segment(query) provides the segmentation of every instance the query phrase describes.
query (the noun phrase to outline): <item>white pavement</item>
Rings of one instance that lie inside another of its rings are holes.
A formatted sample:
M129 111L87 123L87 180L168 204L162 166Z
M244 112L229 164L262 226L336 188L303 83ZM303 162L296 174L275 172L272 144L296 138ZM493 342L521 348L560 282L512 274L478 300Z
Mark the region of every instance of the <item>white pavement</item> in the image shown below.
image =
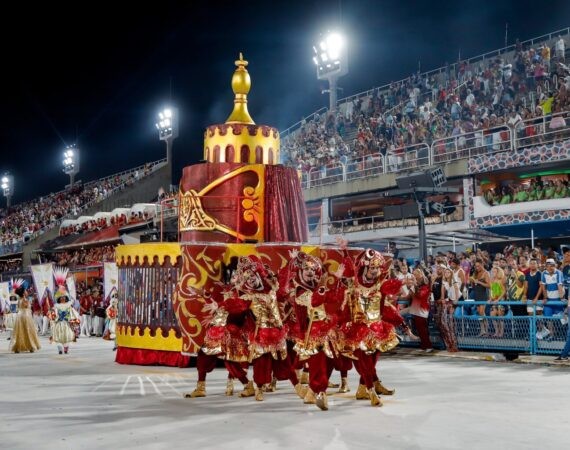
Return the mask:
M565 448L570 422L570 368L550 367L413 355L389 356L380 361L381 376L386 385L397 389L396 396L383 398L385 406L373 409L368 402L352 399L358 380L354 371L350 375L351 393L330 395L328 411L322 412L313 405L303 405L286 382L280 382L276 393L266 394L264 402L224 396L226 371L218 368L208 377L207 398L183 399L182 394L195 388L196 370L159 367L125 366L114 363L113 343L97 339L80 339L68 355L58 355L55 347L42 339L43 348L35 354L9 354L5 333L0 335L0 448L4 449L178 449L228 448L243 449L262 448L333 449L372 448L393 449L508 449ZM339 382L339 373L333 373L333 381Z

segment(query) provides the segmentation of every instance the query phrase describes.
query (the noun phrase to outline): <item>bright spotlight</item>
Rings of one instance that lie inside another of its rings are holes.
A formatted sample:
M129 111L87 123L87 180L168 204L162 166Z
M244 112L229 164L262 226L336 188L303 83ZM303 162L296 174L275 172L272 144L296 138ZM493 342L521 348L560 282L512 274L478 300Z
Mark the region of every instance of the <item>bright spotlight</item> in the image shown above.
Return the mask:
M172 110L170 109L165 109L164 112L164 116L167 118L171 118L172 116Z
M9 180L8 179L6 176L3 176L1 181L3 182L1 183L8 183Z
M343 39L339 34L335 33L331 33L326 39L327 47L329 54L333 59L339 56L343 45Z
M316 66L317 78L320 80L327 80L329 83L329 89L325 91L329 93L330 110L336 109L337 97L337 80L348 73L348 58L346 41L342 34L335 31L327 33L320 38L317 45L313 45L313 61Z

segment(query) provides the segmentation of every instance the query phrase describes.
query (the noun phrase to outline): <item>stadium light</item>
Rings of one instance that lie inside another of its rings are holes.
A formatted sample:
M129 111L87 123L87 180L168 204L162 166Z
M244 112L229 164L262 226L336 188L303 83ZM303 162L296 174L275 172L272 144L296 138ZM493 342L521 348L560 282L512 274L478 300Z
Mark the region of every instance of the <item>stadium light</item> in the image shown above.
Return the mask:
M170 168L170 183L172 189L173 171L172 150L173 144L173 140L179 136L179 116L177 108L167 107L158 113L158 121L155 125L159 133L159 139L166 142L166 148L167 164Z
M7 172L1 177L1 186L3 194L6 198L8 209L11 205L11 200L14 190L14 177Z
M69 187L72 188L74 184L76 174L79 173L79 150L74 144L65 148L63 155L63 161L62 159L63 171L64 173L70 176L70 182Z
M327 80L329 83L329 90L323 90L323 93L329 93L329 107L331 111L336 109L338 87L337 86L337 80L348 73L348 57L346 41L342 34L330 31L323 36L322 35L319 43L313 46L313 61L316 66L318 80Z

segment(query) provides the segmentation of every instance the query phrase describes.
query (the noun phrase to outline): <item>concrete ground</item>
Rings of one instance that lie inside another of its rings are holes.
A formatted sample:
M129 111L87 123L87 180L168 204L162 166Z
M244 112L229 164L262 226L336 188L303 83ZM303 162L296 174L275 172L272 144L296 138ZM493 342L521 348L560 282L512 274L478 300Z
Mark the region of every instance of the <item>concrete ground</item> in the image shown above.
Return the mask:
M114 448L121 449L232 448L239 449L266 448L329 449L384 448L390 449L563 448L567 443L567 431L570 424L570 367L521 364L435 355L425 356L405 350L382 359L379 365L385 385L398 389L394 397L384 397L384 407L374 409L366 402L352 399L358 380L354 371L350 373L351 394L332 394L329 398L330 411L322 412L313 405L304 405L286 382L280 382L278 391L267 395L264 402L224 396L226 372L217 368L208 379L208 398L184 399L182 394L195 388L196 370L159 367L124 366L114 363L112 343L93 338L80 340L67 355L58 355L55 347L42 339L43 348L35 354L10 354L5 336L0 334L0 449L77 449ZM333 373L333 381L338 381L339 373Z

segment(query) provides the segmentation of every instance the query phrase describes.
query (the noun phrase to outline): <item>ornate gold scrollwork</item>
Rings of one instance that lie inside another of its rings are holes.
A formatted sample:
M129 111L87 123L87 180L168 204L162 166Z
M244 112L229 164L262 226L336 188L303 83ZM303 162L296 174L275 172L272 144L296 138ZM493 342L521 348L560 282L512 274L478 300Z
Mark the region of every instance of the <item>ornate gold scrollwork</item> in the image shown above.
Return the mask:
M179 231L219 231L243 240L263 241L264 221L264 166L260 164L244 166L230 172L213 181L200 191L190 190L180 194L180 204ZM257 224L257 228L254 234L248 235L222 224L216 219L210 216L204 209L202 205L202 199L211 191L225 182L247 172L255 172L258 179L256 186L244 186L243 191L243 197L236 196L236 200L241 198L241 206L243 210L243 219L247 222L253 222Z

